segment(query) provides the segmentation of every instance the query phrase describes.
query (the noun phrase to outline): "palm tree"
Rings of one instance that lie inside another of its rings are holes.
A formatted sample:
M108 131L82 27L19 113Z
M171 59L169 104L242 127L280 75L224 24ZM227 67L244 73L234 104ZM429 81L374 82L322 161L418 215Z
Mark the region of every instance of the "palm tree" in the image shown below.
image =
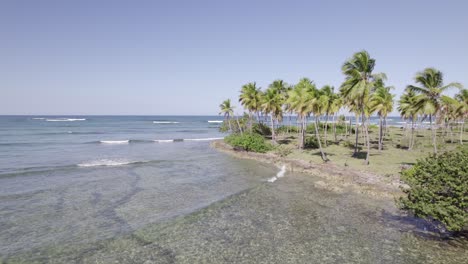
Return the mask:
M316 88L314 83L310 79L306 78L302 78L299 83L295 85L293 89L288 92L288 97L286 103L292 111L293 111L297 114L297 118L300 123L300 135L298 144L299 148L303 149L304 147L306 126L307 121L307 117L311 111L311 104L314 99L315 95Z
M437 69L431 68L425 68L422 72L418 72L415 77L415 82L421 86L408 85L406 88L418 94L422 95L417 103L417 107L421 108L424 114L429 115L430 121L430 125L432 133L432 140L434 149L434 153L437 154L437 150L436 129L432 122L433 118L437 118L438 115L441 108L441 99L442 93L448 89L453 87L461 89L463 88L461 84L453 82L446 85L443 84L443 73Z
M365 112L366 104L369 100L370 94L377 80L384 79L387 77L383 74L372 74L375 64L375 60L371 57L367 51L361 51L354 54L353 57L348 60L343 64L342 69L343 74L346 76L344 83L341 85L340 90L341 95L345 98L346 102L353 110L357 116L361 114L366 136L368 133L368 129L367 120L365 120ZM367 154L365 164L369 164L370 145L369 138L367 135ZM356 156L358 149L358 122L356 122L356 140L354 154Z
M251 82L242 86L242 88L240 92L239 101L248 111L249 113L249 122L250 132L252 132L252 126L253 114L258 112L260 108L261 104L261 92L260 88L257 88L255 82Z
M220 111L219 115L223 114L226 122L228 123L230 131L233 131L231 125L230 118L234 113L234 106L231 105L231 100L229 99L225 100L219 105L221 111Z
M281 120L282 118L283 95L279 92L279 90L272 88L268 88L264 93L262 99L262 108L265 113L270 115L272 138L273 142L277 141L276 140L275 130L274 123L275 125L275 120Z
M379 139L378 150L381 151L383 143L383 125L385 120L389 113L393 111L393 101L394 95L389 92L394 87L385 87L383 81L377 82L377 87L374 92L371 96L370 101L370 106L372 111L377 111L379 118Z
M408 151L412 149L414 145L414 140L415 120L416 122L418 116L421 112L421 109L417 107L417 102L419 101L418 97L415 92L410 90L406 90L404 94L401 96L399 101L398 102L399 105L397 109L400 113L401 117L406 120L409 119L411 120L411 136L408 148Z
M327 137L328 123L329 115L332 114L334 115L339 109L339 107L337 110L337 101L339 97L334 91L334 87L329 85L325 85L325 86L321 88L320 92L323 97L324 103L324 113L326 118L324 128L324 143L326 147L327 145Z
M320 116L324 114L327 109L328 97L327 95L323 94L321 90L317 90L316 89L314 98L312 101L311 108L314 115L315 121L315 126L314 124L316 137L321 155L322 160L326 162L329 161L329 160L326 155L322 148L321 141L318 128L319 124L319 120Z

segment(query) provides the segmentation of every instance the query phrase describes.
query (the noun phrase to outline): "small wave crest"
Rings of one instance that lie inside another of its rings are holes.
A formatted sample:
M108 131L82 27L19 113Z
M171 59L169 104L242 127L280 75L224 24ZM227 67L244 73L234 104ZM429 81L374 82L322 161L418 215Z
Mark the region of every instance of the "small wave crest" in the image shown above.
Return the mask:
M154 140L154 142L161 143L171 143L175 141L171 139L167 140Z
M88 167L107 166L117 166L128 165L133 164L140 163L140 162L124 160L118 160L104 159L100 159L102 160L97 160L89 162L87 162L81 163L76 165L79 167Z
M286 165L282 165L282 166L276 175L277 176L272 177L267 180L269 183L273 183L274 182L280 178L284 177L286 170Z
M223 123L223 121L221 120L208 120L208 123Z
M217 137L215 138L198 138L188 139L184 139L184 141L206 141L219 140L224 138L222 137Z
M102 140L100 141L99 142L99 143L106 144L127 144L131 141L127 140Z
M153 121L154 124L177 124L181 122L171 121Z
M276 177L280 178L284 177L286 170L286 165L283 165L280 170L277 174Z
M87 119L83 118L53 118L49 119L45 119L46 122L69 122L80 121L84 121Z

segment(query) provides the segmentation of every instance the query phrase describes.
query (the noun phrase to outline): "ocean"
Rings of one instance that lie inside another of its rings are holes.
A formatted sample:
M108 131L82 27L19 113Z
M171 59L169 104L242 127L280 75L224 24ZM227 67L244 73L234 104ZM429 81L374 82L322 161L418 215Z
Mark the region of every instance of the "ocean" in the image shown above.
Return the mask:
M352 262L369 263L428 263L434 259L456 264L466 256L459 253L464 249L448 249L443 242L414 234L425 230L426 226L417 220L401 216L391 201L374 200L349 192L335 193L314 187L321 177L288 172L274 166L231 157L210 148L210 141L225 137L218 129L223 117L215 116L0 116L0 262L77 263L297 263L314 263L306 260L316 259L320 263ZM273 183L267 181L278 172L285 176Z

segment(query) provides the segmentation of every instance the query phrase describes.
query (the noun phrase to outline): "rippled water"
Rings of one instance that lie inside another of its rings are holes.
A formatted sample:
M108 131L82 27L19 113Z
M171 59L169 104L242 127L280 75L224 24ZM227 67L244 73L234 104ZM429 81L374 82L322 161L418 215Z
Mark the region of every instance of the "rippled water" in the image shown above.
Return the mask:
M208 123L220 117L38 117L0 117L0 258L8 262L71 263L331 263L465 263L468 258L465 242L443 240L428 231L423 222L400 214L395 208L392 201L379 201L348 192L338 194L317 188L316 182L323 179L309 175L282 173L280 168L233 158L211 149L208 141L154 142L161 139L210 139L224 136L217 131L217 123ZM268 183L269 178L281 175L274 183Z

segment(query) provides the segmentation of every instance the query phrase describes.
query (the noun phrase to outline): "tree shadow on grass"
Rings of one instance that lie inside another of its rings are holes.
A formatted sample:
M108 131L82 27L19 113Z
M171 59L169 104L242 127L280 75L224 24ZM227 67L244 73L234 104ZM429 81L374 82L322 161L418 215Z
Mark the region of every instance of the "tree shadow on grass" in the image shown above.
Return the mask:
M291 141L291 139L280 139L282 140L277 140L277 143L282 144L289 144Z
M311 152L310 154L316 156L321 156L321 152L319 151L315 152ZM325 150L324 153L328 156L335 156L335 154L326 152Z

